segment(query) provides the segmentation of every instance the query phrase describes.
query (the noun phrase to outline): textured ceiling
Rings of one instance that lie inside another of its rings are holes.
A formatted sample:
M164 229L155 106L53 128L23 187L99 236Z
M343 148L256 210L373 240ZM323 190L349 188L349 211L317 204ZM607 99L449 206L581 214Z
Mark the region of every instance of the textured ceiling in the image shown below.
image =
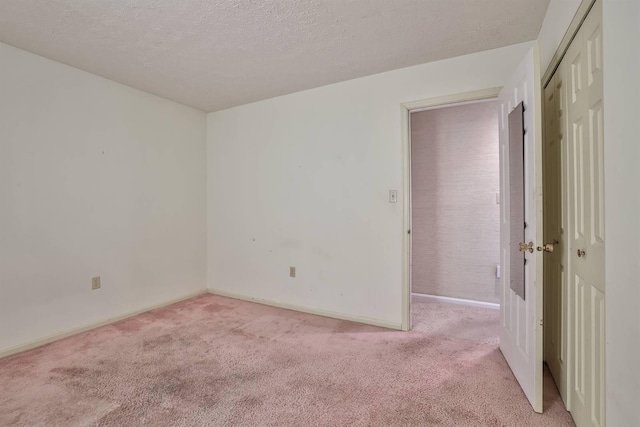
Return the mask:
M362 76L535 39L541 26L549 0L184 0L1 0L0 5L0 41L178 102L206 111L214 111L254 101Z

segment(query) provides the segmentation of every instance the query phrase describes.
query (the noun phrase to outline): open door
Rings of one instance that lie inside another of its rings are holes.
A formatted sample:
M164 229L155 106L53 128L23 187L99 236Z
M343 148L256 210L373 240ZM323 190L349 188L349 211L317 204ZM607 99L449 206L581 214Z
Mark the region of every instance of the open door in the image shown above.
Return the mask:
M544 249L542 242L542 155L541 94L538 49L536 45L528 53L499 94L499 111L501 222L501 257L502 273L500 349L528 399L536 412L542 412L543 359L542 292L542 256Z

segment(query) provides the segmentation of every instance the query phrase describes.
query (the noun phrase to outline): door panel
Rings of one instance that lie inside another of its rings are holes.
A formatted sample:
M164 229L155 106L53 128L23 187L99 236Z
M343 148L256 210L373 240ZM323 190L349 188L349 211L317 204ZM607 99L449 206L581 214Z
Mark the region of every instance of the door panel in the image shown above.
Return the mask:
M605 373L604 369L605 349L605 294L593 287L592 292L591 317L591 334L593 341L591 348L591 369L592 389L590 406L593 420L597 420L597 425L604 425L605 403Z
M585 371L586 371L585 350L585 344L587 339L586 330L587 326L585 322L586 317L585 312L586 300L585 295L587 291L584 280L579 275L575 275L574 281L575 291L574 302L575 328L574 332L575 346L575 356L573 362L573 384L575 396L577 400L576 404L585 405L586 386Z
M499 95L500 137L501 233L501 263L503 267L501 299L501 332L500 349L535 411L542 412L542 275L542 253L535 250L524 254L525 265L524 300L511 289L511 272L510 268L512 257L522 258L522 253L510 240L511 227L510 200L511 185L510 178L509 136L508 115L522 101L524 105L524 184L523 189L524 201L525 243L542 241L542 173L541 96L538 50L536 46L525 57Z
M589 212L589 229L588 254L592 260L587 263L589 274L594 286L600 291L604 293L604 176L604 164L603 153L604 149L603 116L602 39L601 16L601 2L597 1L583 25L584 39L583 48L586 52L587 62L587 75L586 102L588 106L588 115L589 165L589 205L585 207Z

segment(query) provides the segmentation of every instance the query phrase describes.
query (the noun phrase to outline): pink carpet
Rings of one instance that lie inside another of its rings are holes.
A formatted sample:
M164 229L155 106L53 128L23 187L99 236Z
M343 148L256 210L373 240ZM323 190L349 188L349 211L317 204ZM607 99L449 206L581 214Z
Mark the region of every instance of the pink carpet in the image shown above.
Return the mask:
M405 333L284 310L211 295L204 295L81 334L39 348L0 360L0 425L35 426L238 426L421 426L438 425L471 426L569 426L573 424L548 377L545 387L545 414L534 414L496 345L450 336L428 328Z

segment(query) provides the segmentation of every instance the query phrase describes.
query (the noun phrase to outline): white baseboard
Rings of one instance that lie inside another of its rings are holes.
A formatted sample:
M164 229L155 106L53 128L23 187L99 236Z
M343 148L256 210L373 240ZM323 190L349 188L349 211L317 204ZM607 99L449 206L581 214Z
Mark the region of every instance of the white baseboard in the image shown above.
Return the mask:
M267 299L254 297L223 291L212 289L208 289L209 293L226 297L252 302L275 307L336 319L349 321L381 327L389 329L401 330L401 323L390 322L364 317L358 316L354 316L346 314L311 308L273 301Z
M494 309L499 309L501 304L495 303L485 302L473 300L463 299L433 295L424 294L416 293L412 293L412 297L421 298L443 302L445 302L462 305L478 307Z
M15 354L28 350L59 340L93 329L150 311L156 309L160 308L188 299L207 293L207 290L201 290L176 298L138 310L97 322L92 323L81 327L71 329L23 344L11 347L0 351L0 358L6 357Z

